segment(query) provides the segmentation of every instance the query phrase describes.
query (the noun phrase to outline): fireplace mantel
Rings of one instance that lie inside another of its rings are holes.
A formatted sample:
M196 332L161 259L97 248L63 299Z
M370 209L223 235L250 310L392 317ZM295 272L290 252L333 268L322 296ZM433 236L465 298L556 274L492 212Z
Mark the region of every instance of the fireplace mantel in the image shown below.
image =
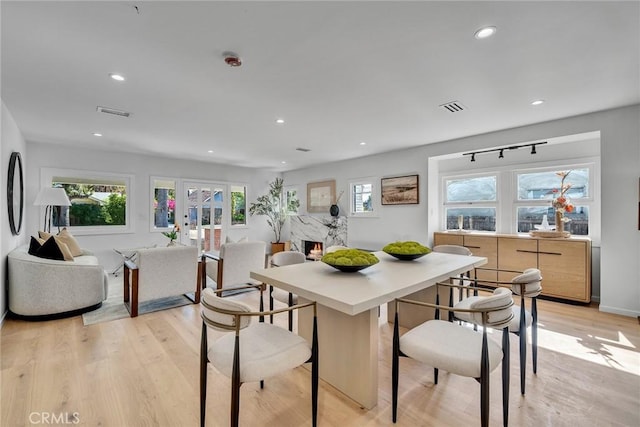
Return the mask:
M343 216L335 217L325 216L296 215L291 217L291 250L304 251L303 241L313 241L322 242L325 249L335 245L347 246L347 217Z

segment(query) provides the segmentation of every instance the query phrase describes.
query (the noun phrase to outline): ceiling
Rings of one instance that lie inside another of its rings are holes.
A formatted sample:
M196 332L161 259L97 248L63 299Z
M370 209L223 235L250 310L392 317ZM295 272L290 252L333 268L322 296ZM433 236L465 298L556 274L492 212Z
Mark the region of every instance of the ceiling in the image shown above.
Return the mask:
M640 2L434 2L304 1L292 2L248 1L20 2L1 1L2 97L27 141L151 154L280 171L411 147L633 104L640 103ZM475 31L489 24L498 28L494 36L480 41L474 37ZM237 52L243 66L232 68L223 61L224 51ZM97 105L131 112L129 119L97 112ZM466 108L454 114L438 106L456 100ZM110 72L126 76L124 83L111 80ZM535 99L545 99L544 105L531 106Z

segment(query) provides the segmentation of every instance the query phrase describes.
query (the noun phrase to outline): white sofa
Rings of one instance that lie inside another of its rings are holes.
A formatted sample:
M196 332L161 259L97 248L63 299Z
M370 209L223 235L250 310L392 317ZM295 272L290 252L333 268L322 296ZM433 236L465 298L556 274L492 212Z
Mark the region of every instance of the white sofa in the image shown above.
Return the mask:
M10 252L8 256L8 301L9 311L16 315L30 317L73 314L98 308L106 298L108 290L107 275L104 269L99 263L98 258L92 255L89 251L83 250L83 255L75 257L73 261L60 261L41 258L28 254L28 244L17 248Z
M124 302L132 317L137 317L138 309L141 302L194 292L194 302L199 304L200 290L198 274L198 248L194 246L188 246L176 245L176 246L140 249L137 252L136 261L125 261L124 276Z

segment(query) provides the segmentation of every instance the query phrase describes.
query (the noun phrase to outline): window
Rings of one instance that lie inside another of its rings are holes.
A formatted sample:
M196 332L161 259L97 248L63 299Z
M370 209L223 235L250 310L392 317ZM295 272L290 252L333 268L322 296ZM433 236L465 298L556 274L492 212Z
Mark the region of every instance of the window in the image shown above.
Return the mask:
M41 186L63 187L71 203L70 207L62 207L59 216L53 217L52 226L69 227L77 234L96 234L126 232L131 230L130 217L131 192L133 176L127 175L68 170L43 168L41 174Z
M246 186L234 185L230 185L231 201L231 226L242 226L246 225Z
M491 175L460 177L448 177L444 179L444 207L445 229L459 229L459 219L462 218L462 228L469 230L488 231L496 231L498 180L496 174Z
M379 180L376 178L365 178L361 180L350 182L350 212L351 216L372 216L375 212L374 199L375 201L374 193L375 191L373 183Z
M554 209L551 205L552 198L557 197L561 183L561 178L557 172L569 172L564 182L571 187L566 191L565 196L575 208L564 215L571 221L565 224L565 229L575 235L589 235L589 215L592 198L590 194L590 180L591 172L590 168L581 166L572 168L555 167L551 169L538 170L534 172L527 171L521 172L515 171L516 178L517 196L516 206L517 232L526 232L535 229L535 225L541 224L546 216L548 224L555 227L555 220Z
M169 178L165 178L151 177L151 193L152 197L151 204L153 223L152 231L164 230L173 228L176 223L176 180Z

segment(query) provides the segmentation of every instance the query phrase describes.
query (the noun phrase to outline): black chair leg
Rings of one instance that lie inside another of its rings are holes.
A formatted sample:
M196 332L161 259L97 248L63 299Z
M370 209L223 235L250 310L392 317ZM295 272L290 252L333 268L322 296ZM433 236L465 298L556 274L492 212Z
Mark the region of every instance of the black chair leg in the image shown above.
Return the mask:
M532 356L533 370L534 374L537 374L537 349L538 351L537 336L538 329L537 326L537 304L535 296L532 300Z
M317 324L317 319L318 318L314 317L313 329L312 344L312 426L317 427L318 401L319 373L319 358L318 347Z
M489 427L489 409L490 411L489 402L490 391L489 380L489 366L488 349L486 328L483 328L482 352L481 357L481 374L480 378L481 394L481 427Z
M394 328L392 356L392 419L393 423L396 423L397 417L398 390L399 372L399 337L398 314L396 309L394 324Z
M293 315L292 311L288 311L288 329L291 333L293 329ZM294 305L293 302L293 294L289 292L288 299L288 306L291 307Z
M438 368L434 368L434 384L437 385L438 383L438 376L439 370Z
M502 368L502 380L503 426L508 426L509 410L510 375L510 341L508 327L503 329L502 346L503 351Z
M520 382L521 394L525 396L525 388L526 366L526 347L527 335L525 319L525 312L524 299L522 299L521 304L520 310L519 329L518 333L519 337L520 366Z
M273 312L274 306L273 293L274 289L272 285L270 285L269 288L269 310ZM273 314L270 314L270 323L273 324Z
M239 409L240 387L241 386L240 379L239 340L239 336L236 335L235 339L235 343L232 375L231 398L231 410L230 419L231 427L239 427Z
M204 427L205 423L206 405L207 377L207 365L208 361L207 352L208 348L207 339L207 331L205 325L203 321L202 328L200 356L200 423L201 427Z

